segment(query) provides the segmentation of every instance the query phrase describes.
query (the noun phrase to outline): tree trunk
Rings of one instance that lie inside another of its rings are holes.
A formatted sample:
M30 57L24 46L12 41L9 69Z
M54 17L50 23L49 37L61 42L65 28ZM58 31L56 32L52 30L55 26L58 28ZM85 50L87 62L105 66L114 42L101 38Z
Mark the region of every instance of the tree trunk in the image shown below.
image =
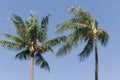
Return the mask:
M95 28L94 31L94 41L95 53L95 80L98 80L98 52L97 43L97 39L96 34L97 30Z
M30 80L34 80L34 53L32 51L30 54Z

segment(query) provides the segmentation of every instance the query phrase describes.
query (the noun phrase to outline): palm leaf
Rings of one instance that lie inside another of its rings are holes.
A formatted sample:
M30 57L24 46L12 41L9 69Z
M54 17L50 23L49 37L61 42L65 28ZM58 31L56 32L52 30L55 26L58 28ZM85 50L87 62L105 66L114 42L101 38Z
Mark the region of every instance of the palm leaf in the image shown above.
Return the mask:
M5 40L0 40L0 45L6 48L14 50L20 50L25 47L25 45L17 42L13 42Z
M25 60L30 57L30 51L29 50L25 50L21 52L17 54L16 54L15 58L17 59L17 58L21 60Z
M83 23L81 20L82 19L73 19L75 18L72 19L67 21L63 23L56 26L56 32L58 33L62 33L69 30L71 31L75 31L74 30L79 28L86 27L90 26L90 20L88 24ZM84 20L84 22L85 22L85 21ZM86 20L86 22L87 22L87 21Z
M99 29L98 30L97 35L98 39L102 45L106 45L109 39L109 36L107 32L103 30Z
M26 21L27 27L27 32L26 30L27 34L26 36L29 41L34 41L38 38L36 37L37 35L37 25L38 21L34 13L30 13L30 18Z
M81 8L82 7L76 6L72 6L68 8L68 11L73 15L73 19L78 19L79 21L79 23L81 23L89 25L92 19L89 13Z
M50 68L48 63L38 51L35 55L35 59L37 59L35 61L36 65L40 65L40 67L48 70L49 72L50 70Z
M25 34L26 30L25 25L21 17L15 14L12 14L11 18L10 19L14 24L17 30L17 34L21 36L21 37Z
M43 43L43 45L47 45L51 47L57 46L58 45L62 43L62 42L66 42L67 38L66 36L60 36L62 37L57 37L51 40L49 40Z
M40 42L44 42L42 41L46 40L47 36L47 26L49 22L49 18L50 14L48 14L48 15L42 18L42 19L38 24L39 27L38 28L37 37Z
M83 36L81 34L79 29L76 29L73 33L68 36L68 38L67 43L74 47L75 46L77 46L79 42L80 41L81 41Z
M87 42L87 43L84 48L82 52L79 54L78 55L78 56L80 60L81 61L87 58L90 54L90 53L93 49L93 39L91 37Z
M47 45L42 45L40 48L40 49L38 49L38 51L41 51L42 54L49 51L51 52L54 53L53 49L50 46ZM41 49L42 48L42 49Z
M3 33L4 36L16 42L20 43L24 43L23 40L22 40L17 36L11 34Z
M76 25L74 21L73 20L69 20L65 22L56 26L56 32L58 33L62 33L68 30L74 30L74 27L77 27L74 25Z
M69 54L72 48L72 45L71 45L67 43L65 44L61 47L59 49L57 53L56 52L56 56L59 56L57 57L62 56Z

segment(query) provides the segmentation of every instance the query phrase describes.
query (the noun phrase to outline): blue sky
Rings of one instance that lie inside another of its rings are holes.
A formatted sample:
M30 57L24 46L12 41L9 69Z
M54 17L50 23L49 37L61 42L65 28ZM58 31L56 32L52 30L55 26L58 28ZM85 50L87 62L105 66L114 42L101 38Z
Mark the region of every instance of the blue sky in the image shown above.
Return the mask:
M110 37L109 44L105 47L101 47L99 44L99 80L120 80L120 75L119 77L120 71L120 62L119 64L120 58L120 52L119 54L120 46L119 44L120 38L118 35L120 35L120 7L120 1L118 0L67 0L57 0L59 1L53 0L24 0L26 1L18 0L2 0L0 3L0 33L5 33L3 32L10 33L15 33L15 29L14 26L8 19L12 13L15 13L22 17L25 21L29 16L29 11L34 11L39 19L49 13L53 14L50 18L48 35L49 39L56 37L55 33L54 35L56 25L65 21L71 18L71 16L67 11L67 7L72 6L78 5L80 6L91 14L93 18L97 20L99 24L99 27L105 30L109 33ZM90 55L88 59L83 62L80 63L78 59L77 54L81 51L81 47L78 47L72 51L70 55L58 58L56 58L53 54L49 53L44 55L44 56L49 63L51 68L51 72L49 73L48 71L40 69L38 66L35 66L35 73L34 80L94 80L94 52ZM29 60L25 61L23 61L15 60L14 57L17 52L11 51L0 47L0 80L29 80ZM4 39L4 37L0 35L0 39Z

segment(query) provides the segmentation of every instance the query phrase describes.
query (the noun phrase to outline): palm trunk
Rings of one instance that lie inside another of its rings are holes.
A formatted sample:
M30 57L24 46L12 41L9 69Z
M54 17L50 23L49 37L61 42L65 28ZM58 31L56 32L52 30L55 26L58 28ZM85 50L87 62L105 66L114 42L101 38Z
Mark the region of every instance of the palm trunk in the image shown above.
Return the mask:
M30 54L30 80L34 80L34 53L32 51Z
M95 53L95 80L98 80L98 54L97 41L96 32L97 32L95 28L94 30L94 41Z

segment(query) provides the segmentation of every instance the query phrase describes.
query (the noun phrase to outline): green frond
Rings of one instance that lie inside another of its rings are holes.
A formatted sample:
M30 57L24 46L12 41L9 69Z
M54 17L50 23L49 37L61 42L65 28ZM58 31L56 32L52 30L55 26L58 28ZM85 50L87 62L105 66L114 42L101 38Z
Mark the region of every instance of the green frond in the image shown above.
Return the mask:
M67 38L66 36L60 36L62 37L57 37L51 40L49 40L43 43L43 45L49 45L47 46L53 47L65 42L66 42Z
M98 33L97 34L98 40L99 40L101 44L105 46L107 43L109 39L109 36L107 32L103 30L99 29L98 28Z
M38 51L35 55L35 62L37 66L38 64L41 68L48 69L46 70L50 71L50 68L48 63Z
M37 28L39 29L38 30L37 36L40 42L44 42L42 41L46 40L47 36L47 30L48 28L47 27L49 23L49 18L50 14L48 14L48 15L42 18L42 19L38 24L38 26L41 26Z
M74 23L75 27L73 28L77 29L85 27L88 27L90 25L80 22L80 19L72 19Z
M17 42L13 42L5 40L0 40L0 46L2 46L2 47L14 50L20 50L26 46L22 44Z
M47 37L46 38L47 34L47 30L48 20L50 15L48 15L44 17L43 17L41 21L38 21L34 14L30 14L31 16L26 22L28 30L27 33L28 35L29 33L28 38L32 40L31 41L39 40L39 42L43 42Z
M3 35L8 38L16 42L20 43L24 43L22 39L21 41L21 37L20 39L19 37L12 34L3 33L2 35Z
M56 33L62 33L68 30L74 30L74 27L76 27L76 25L73 20L69 20L65 22L56 26Z
M40 51L41 51L42 54L46 52L50 52L54 53L53 49L48 45L43 45L41 46L42 50L37 50Z
M90 54L93 49L93 39L91 37L87 42L87 43L84 48L82 52L79 54L78 55L78 56L80 60L81 61L87 58L87 56L88 58Z
M87 27L87 25L79 22L80 21L76 19L73 19L69 20L63 23L56 26L56 33L62 33L69 30L71 31L75 31L73 30L83 27Z
M67 39L67 43L61 47L57 53L57 56L65 55L70 53L70 52L73 47L77 47L78 43L83 40L88 36L86 35L88 30L89 30L89 27L81 27L80 29L80 26L77 30L76 28L75 31L69 35Z
M10 19L13 23L15 25L16 29L18 35L23 36L25 34L26 30L25 25L21 17L15 14L11 14L13 15L10 17Z
M21 52L17 54L16 54L15 58L21 60L25 60L30 57L30 51L29 50L25 50Z
M67 43L65 44L60 48L59 49L57 53L56 52L56 56L60 57L58 56L64 56L70 53L71 49L72 49L72 45L71 45Z
M41 23L41 28L47 29L47 24L48 26L50 14L48 14L48 15L42 18Z
M27 19L26 24L27 25L26 28L27 28L26 33L26 38L30 41L35 41L37 38L37 26L38 28L37 24L38 22L37 18L36 18L34 13L30 13L30 17L31 18Z
M74 14L73 15L73 18L63 23L56 26L56 32L58 33L62 33L68 30L74 31L76 29L83 27L90 27L91 25L92 18L91 18L90 14L82 9L81 7L77 6L73 6L68 9L70 13Z
M86 11L81 8L82 7L76 6L72 6L68 8L68 11L73 15L73 19L78 19L79 21L79 23L83 23L89 25L92 19L90 14Z
M38 38L39 42L42 42L46 40L47 38L47 29L39 27L37 29L37 40ZM39 24L38 26L40 26Z
M80 7L78 6L70 6L68 9L68 10L72 15L76 15L81 13L85 11Z
M31 41L36 41L37 39L37 30L36 23L33 23L36 25L31 26L31 29L29 29L28 34L28 39Z
M82 40L82 35L80 33L79 29L76 30L68 36L67 43L74 47L77 47L79 42Z

